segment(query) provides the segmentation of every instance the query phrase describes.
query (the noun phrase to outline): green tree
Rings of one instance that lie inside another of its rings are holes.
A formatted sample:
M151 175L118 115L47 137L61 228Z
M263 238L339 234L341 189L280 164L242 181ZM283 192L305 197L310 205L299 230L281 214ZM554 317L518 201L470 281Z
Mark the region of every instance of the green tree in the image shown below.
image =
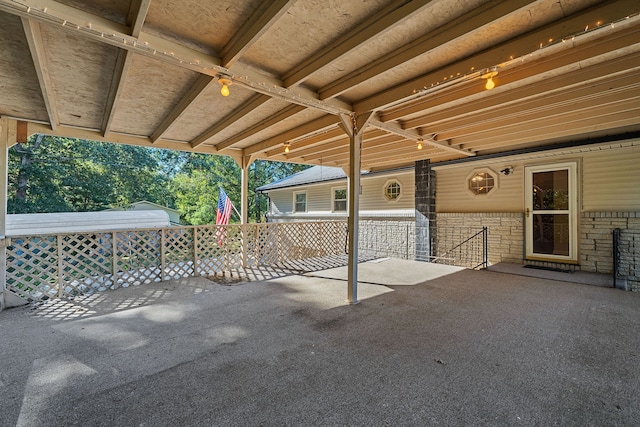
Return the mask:
M160 204L169 206L173 205L172 195L166 191L169 178L159 172L158 162L147 148L95 142L69 138L33 135L26 144L18 144L9 151L9 186L8 213L92 211L118 206L123 206L144 199Z

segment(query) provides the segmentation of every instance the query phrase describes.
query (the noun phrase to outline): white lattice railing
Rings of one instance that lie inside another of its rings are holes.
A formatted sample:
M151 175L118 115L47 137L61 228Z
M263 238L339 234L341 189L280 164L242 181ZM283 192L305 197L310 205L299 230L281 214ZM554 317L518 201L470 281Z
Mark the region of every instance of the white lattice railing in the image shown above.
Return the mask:
M163 229L145 229L32 236L12 236L7 252L7 289L30 301L80 294L186 277L211 275L244 267L255 267L314 257L343 254L346 236L346 221L341 221L317 222L277 223L219 226L175 227Z

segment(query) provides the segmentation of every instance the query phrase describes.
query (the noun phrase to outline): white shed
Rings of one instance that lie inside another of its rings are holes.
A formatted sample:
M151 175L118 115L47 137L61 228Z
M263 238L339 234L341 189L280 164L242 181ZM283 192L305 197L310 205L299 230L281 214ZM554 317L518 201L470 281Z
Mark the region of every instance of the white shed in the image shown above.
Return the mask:
M29 214L7 214L6 231L7 236L43 235L47 234L68 233L125 229L156 228L166 228L171 226L168 213L162 210L144 210L142 211L110 211L88 212L43 213Z

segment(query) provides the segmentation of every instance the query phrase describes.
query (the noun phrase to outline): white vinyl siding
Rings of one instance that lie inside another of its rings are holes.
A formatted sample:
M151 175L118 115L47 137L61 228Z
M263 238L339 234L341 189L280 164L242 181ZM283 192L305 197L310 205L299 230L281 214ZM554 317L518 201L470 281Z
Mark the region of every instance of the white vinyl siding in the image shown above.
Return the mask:
M539 157L527 160L503 158L497 159L493 162L481 162L441 168L436 168L436 211L440 213L455 212L465 213L480 212L524 212L524 167L529 166L550 164L569 161L578 161L578 178L579 210L584 212L603 211L640 211L640 186L636 179L640 165L640 145L630 147L597 149L597 147L585 147L571 154ZM472 171L488 168L496 172L498 184L489 197L475 196L468 191L468 178ZM513 166L513 172L506 176L498 172L508 166Z
M362 192L360 196L360 211L373 211L407 209L413 209L414 205L415 183L413 169L389 174L378 174L368 177L364 174L361 180ZM307 207L306 216L333 214L344 217L347 212L333 211L333 189L347 188L347 179L343 180L274 190L269 191L269 197L271 201L270 213L278 215L294 214L293 197L294 192L307 192ZM384 185L393 179L401 184L401 195L397 200L391 201L387 200L384 195Z
M640 146L628 148L585 153L583 160L583 210L587 212L592 211L640 211Z

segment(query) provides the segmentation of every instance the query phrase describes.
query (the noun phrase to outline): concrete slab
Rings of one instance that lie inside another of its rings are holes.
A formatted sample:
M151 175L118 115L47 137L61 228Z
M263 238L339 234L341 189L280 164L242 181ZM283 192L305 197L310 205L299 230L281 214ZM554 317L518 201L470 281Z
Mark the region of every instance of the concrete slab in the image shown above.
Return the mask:
M380 258L358 264L358 283L363 283L383 285L388 286L415 285L463 270L465 268L452 266L391 258ZM347 266L343 266L324 270L311 272L306 274L308 276L339 280L347 280L348 274Z
M0 313L0 426L35 426L340 425L640 425L640 337L635 326L640 315L640 294L611 289L484 271L461 270L410 286L359 285L360 305L346 305L346 284L340 280L288 275L257 282L217 282L203 278L179 280L114 291L76 300L45 304L38 308L13 308Z

